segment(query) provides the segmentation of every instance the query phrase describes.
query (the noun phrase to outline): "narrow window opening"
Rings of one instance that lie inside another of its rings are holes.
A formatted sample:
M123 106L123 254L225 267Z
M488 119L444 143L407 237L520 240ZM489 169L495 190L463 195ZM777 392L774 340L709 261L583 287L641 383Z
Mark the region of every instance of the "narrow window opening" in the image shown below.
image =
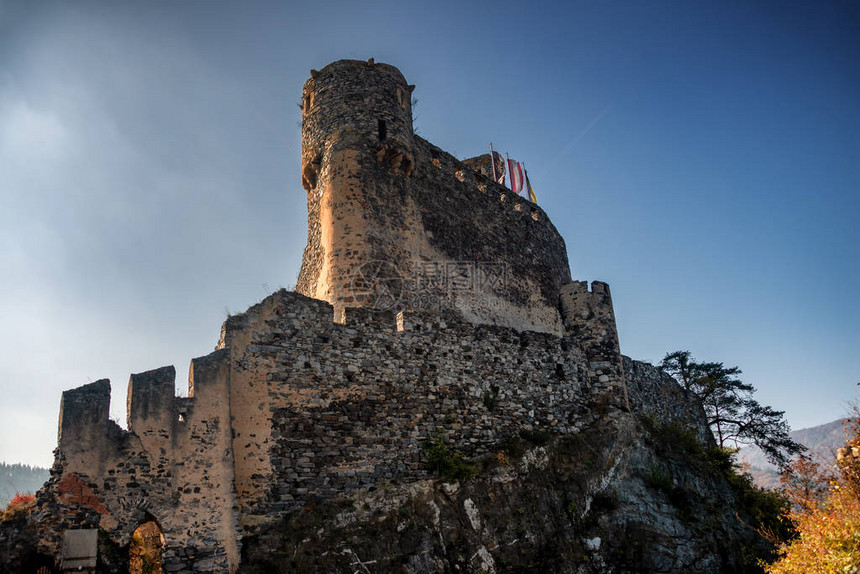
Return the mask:
M387 129L386 124L384 120L378 120L378 135L379 141L385 141L387 134Z

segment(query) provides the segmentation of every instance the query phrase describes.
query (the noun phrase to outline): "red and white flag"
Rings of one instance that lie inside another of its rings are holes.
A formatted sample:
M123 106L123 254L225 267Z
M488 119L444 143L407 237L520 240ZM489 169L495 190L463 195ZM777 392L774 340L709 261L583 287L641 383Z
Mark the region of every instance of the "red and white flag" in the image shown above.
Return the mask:
M520 193L522 191L524 178L522 168L519 162L508 158L507 160L508 166L508 171L510 182L510 189L516 193Z

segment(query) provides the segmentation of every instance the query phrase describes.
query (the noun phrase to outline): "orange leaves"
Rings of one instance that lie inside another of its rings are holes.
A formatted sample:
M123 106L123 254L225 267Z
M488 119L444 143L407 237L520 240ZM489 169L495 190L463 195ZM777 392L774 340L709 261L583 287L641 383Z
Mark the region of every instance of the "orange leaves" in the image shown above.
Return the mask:
M35 504L35 495L28 493L17 493L11 500L2 514L2 521L9 521L24 517Z
M29 503L35 501L35 495L28 493L17 493L12 499L7 507L20 505Z
M803 574L839 572L852 573L860 572L860 474L860 456L855 456L854 449L860 445L860 416L848 424L848 439L846 448L840 450L838 476L822 474L814 462L802 459L795 462L781 480L795 505L789 516L796 526L799 537L779 549L780 558L766 570L771 574Z

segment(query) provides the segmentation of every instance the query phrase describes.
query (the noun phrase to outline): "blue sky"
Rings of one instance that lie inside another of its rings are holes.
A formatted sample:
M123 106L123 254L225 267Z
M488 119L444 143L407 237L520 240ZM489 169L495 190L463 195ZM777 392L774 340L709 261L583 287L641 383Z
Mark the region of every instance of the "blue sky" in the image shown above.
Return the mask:
M113 383L113 415L122 420L128 374L173 363L182 374L191 358L212 351L222 320L296 280L306 233L306 204L299 178L300 92L309 70L346 57L395 64L416 87L416 129L421 136L461 158L486 152L489 142L526 163L540 202L566 240L574 279L608 281L612 287L623 353L656 363L669 351L688 348L697 358L740 366L761 401L784 411L795 429L842 417L860 378L860 230L860 9L856 2L561 2L557 3L263 2L0 2L0 380L0 461L50 464L61 391L107 376Z

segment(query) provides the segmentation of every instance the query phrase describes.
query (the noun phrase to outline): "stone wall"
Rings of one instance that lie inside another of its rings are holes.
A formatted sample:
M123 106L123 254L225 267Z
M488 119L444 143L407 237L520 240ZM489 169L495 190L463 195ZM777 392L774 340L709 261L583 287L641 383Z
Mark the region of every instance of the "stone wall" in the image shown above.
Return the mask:
M164 559L168 571L225 571L235 569L239 560L238 518L234 486L227 352L219 351L192 361L188 397L174 397L175 371L172 366L130 376L128 395L128 431L107 418L111 387L106 379L64 393L61 406L59 442L51 479L39 495L42 535L41 550L58 556L63 532L69 528L100 527L120 546L128 544L132 533L144 520L155 520L167 540Z
M626 390L624 372L610 290L608 284L598 281L592 282L591 291L584 280L567 284L560 290L560 307L565 327L589 357L588 376L599 383L612 382L619 390L619 394L614 400L621 402L628 411L630 406Z
M499 441L524 429L537 428L559 433L572 433L609 411L622 393L619 379L591 375L590 358L575 338L468 323L454 313L390 312L347 308L340 323L333 321L336 312L330 304L281 290L244 314L229 318L220 345L231 351L231 384L236 395L238 377L254 382L252 410L271 422L269 429L256 424L246 431L244 420L234 420L234 449L238 467L250 460L254 471L236 470L244 532L314 499L327 499L386 480L415 480L428 476L421 447L427 439L441 432L451 446L470 456L490 452ZM612 368L620 371L620 356Z
M412 133L411 90L398 70L388 65L342 60L313 73L303 91L303 184L308 194L308 241L296 290L306 295L332 303L337 311L353 306L400 310L453 310L471 322L562 334L557 307L559 289L571 279L564 241L541 209Z
M694 431L703 444L711 444L713 440L701 402L695 394L684 389L674 378L659 367L623 356L623 364L626 386L632 412L652 418L660 424L677 424Z
M339 314L329 303L282 290L242 314L227 319L216 352L191 362L188 397L174 397L175 372L172 366L130 376L127 432L108 419L110 385L105 379L64 393L60 418L60 439L51 481L40 493L42 551L57 554L64 529L99 526L121 547L140 523L153 519L162 530L166 542L165 565L168 571L232 570L238 564L241 537L313 501L331 500L393 481L411 481L429 477L422 445L440 433L451 446L469 457L494 452L500 441L529 428L569 435L615 411L623 392L620 355L614 360L581 344L582 333L589 331L593 340L614 333L614 323L595 332L590 313L572 314L563 336L469 323L456 313L402 312L349 308ZM608 301L594 301L599 316Z

